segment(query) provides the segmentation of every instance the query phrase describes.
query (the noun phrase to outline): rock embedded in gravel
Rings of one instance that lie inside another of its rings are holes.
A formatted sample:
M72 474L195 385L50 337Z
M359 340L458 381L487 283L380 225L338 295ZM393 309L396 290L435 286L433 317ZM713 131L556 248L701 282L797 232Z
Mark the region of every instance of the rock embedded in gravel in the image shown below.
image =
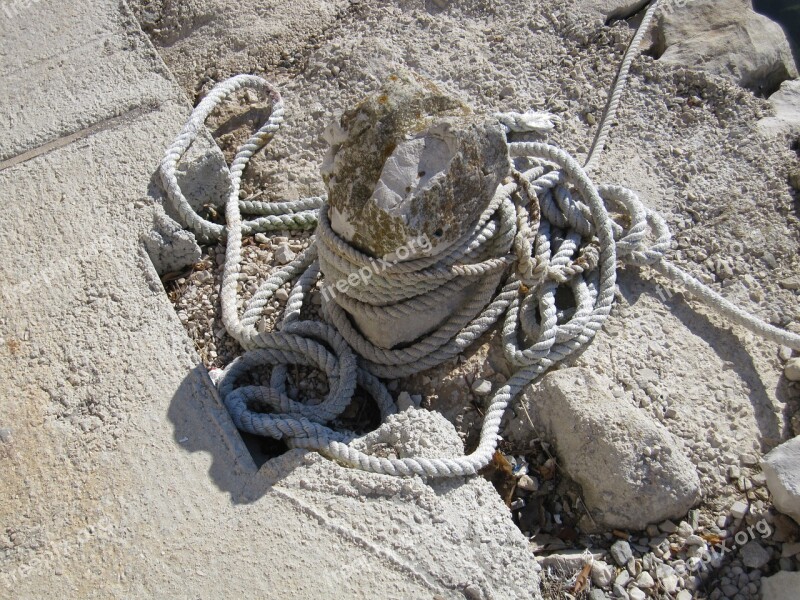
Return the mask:
M762 460L761 466L766 478L766 482L776 508L781 512L791 517L800 524L800 435L780 445L767 454Z
M610 553L612 557L619 566L625 566L632 557L633 559L633 554L629 542L623 540L619 540L612 545L610 549Z
M280 264L284 265L289 263L295 259L296 255L294 251L292 251L286 243L281 243L277 248L274 253L274 257Z
M597 560L592 564L591 575L592 581L595 586L605 589L608 589L611 585L614 579L615 571L613 567L604 561Z
M784 374L787 379L794 382L800 381L800 357L796 357L788 360L784 368Z
M650 523L683 516L700 498L700 483L696 469L683 453L681 443L661 424L649 418L644 411L618 401L609 391L614 387L607 378L584 368L566 368L548 373L540 382L526 388L520 399L534 419L536 430L552 441L564 472L582 487L586 504L592 515L593 523L581 524L586 529L604 526L612 528L643 530ZM516 423L517 429L509 428L506 433L512 441L527 442L527 438L537 437L533 431L525 431L523 423Z
M741 501L737 500L731 507L729 511L732 517L736 519L740 519L744 517L748 512L749 508L747 504Z
M645 600L647 596L645 592L640 589L636 587L632 587L627 590L629 599L632 600Z
M490 381L483 379L476 379L472 385L472 389L476 394L481 395L488 395L492 390L492 385Z
M746 567L753 569L759 569L767 564L771 557L771 553L762 546L759 542L752 540L744 545L740 550L741 560Z

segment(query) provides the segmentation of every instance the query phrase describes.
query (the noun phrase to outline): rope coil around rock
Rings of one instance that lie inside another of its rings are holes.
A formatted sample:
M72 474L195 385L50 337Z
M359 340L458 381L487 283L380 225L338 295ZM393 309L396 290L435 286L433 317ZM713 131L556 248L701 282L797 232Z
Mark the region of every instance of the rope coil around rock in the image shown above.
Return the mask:
M300 311L322 269L337 281L376 265L375 259L348 245L331 229L324 197L274 203L239 200L241 176L250 158L275 134L283 119L283 104L277 91L259 77L239 75L220 84L196 107L183 131L166 153L161 171L167 196L185 224L204 242L227 238L221 297L224 327L247 351L226 368L217 386L236 426L245 431L284 440L291 446L317 450L348 465L376 473L444 477L473 475L490 461L496 449L502 416L511 400L542 373L589 342L610 314L615 290L617 262L650 267L686 289L731 320L768 339L800 350L800 337L762 322L664 259L672 237L662 216L646 208L632 191L616 185L596 186L577 160L559 148L543 143L509 143L511 159L525 159L533 166L499 188L493 200L468 231L443 256L418 258L404 262L381 261L368 283L322 299L326 322L300 320ZM328 425L346 408L357 385L374 397L383 419L397 410L381 378L398 378L429 369L458 355L501 319L504 354L516 370L494 394L485 415L477 448L470 456L430 459L413 457L394 459L371 456L347 446L355 433L335 430ZM273 102L272 116L237 152L230 169L230 193L226 203L224 227L200 218L184 197L177 180L177 166L214 108L233 92L249 87L267 94ZM437 300L457 278L472 278L478 287L472 297L436 330L406 348L389 350L374 346L351 324L346 312L361 311L369 316L414 314ZM238 316L237 298L242 234L317 227L315 241L288 265L269 276ZM302 403L288 397L286 385L289 364L305 365L325 372L330 390L318 403ZM259 332L256 327L276 289L294 280L279 331ZM272 366L269 386L242 385L241 380L254 369ZM555 292L567 285L575 298L574 307L559 311ZM603 121L614 113L625 77L619 76ZM601 150L606 128L602 123L588 162ZM525 119L506 117L505 122L524 129ZM612 220L608 208L622 214L621 223ZM244 222L242 212L260 217Z

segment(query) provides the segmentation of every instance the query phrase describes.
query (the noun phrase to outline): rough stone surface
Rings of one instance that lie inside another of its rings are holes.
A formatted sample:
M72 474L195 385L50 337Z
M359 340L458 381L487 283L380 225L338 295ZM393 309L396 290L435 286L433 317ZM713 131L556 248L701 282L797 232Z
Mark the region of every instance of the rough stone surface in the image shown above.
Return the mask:
M800 133L800 78L783 82L778 90L769 97L769 101L774 111L774 115L758 120L758 129L766 134L784 134L795 135ZM792 280L787 280L783 287L790 289L797 289L798 283Z
M443 457L457 457L463 455L464 449L463 443L452 424L439 413L421 409L410 408L389 417L379 428L352 442L353 447L364 452L393 458L420 457L428 458Z
M178 272L197 262L201 256L201 251L192 233L182 228L179 224L168 217L160 206L156 206L154 210L153 227L150 231L142 236L142 241L146 251L159 277L171 272Z
M750 0L696 0L683 3L672 3L657 16L656 37L656 51L661 62L684 66L690 65L717 74L732 75L740 85L763 94L770 94L780 86L783 81L797 77L797 71L788 41L780 25L753 11Z
M649 523L682 516L700 499L700 483L695 469L681 449L681 445L663 426L652 421L639 411L620 404L609 391L613 385L604 377L582 368L567 368L552 372L524 393L522 399L543 434L554 444L561 466L571 478L582 486L585 501L595 520L609 527L644 529Z
M766 482L776 508L780 511L790 516L800 524L800 435L775 448L763 458L761 465L766 478Z
M361 101L327 129L326 138L330 146L321 170L328 191L329 213L333 230L349 243L369 255L389 261L410 260L423 256L440 254L470 230L493 196L497 187L510 170L505 135L497 121L472 115L470 109L426 79L407 71L389 77L383 89ZM353 314L353 319L365 336L380 347L389 348L412 341L433 330L454 312L474 291L475 279L463 278L447 300L421 313L414 319L385 317L387 321L377 321L372 315ZM323 274L330 272L324 260L320 264Z
M797 596L797 592L800 587L800 572L796 572L780 571L774 575L761 579L761 600L796 600Z
M371 256L394 258L394 252L410 240L428 237L432 255L439 254L467 231L485 208L499 184L510 170L505 135L497 121L471 115L471 109L430 82L407 71L391 76L383 89L367 98L332 124L326 134L330 147L321 170L329 193L330 215L333 228L342 238Z
M800 381L800 357L796 357L789 360L786 365L784 369L784 374L788 380L796 382Z
M619 540L612 545L610 550L612 557L619 566L625 566L632 557L633 555L629 543L624 540Z

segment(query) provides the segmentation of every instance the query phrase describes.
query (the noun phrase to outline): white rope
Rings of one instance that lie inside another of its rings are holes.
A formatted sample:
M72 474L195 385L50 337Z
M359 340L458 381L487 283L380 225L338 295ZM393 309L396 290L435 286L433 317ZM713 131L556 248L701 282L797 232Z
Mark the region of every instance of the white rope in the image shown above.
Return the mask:
M444 255L396 263L372 274L369 284L322 299L326 322L300 320L301 307L323 273L328 286L374 264L374 260L340 239L331 228L324 197L276 203L239 201L241 176L250 158L271 138L282 122L283 108L279 93L259 77L239 75L216 86L192 114L182 133L167 151L161 171L167 195L185 223L204 242L227 237L221 299L224 326L246 351L226 368L217 387L238 429L287 441L290 446L315 449L346 464L377 473L439 477L472 475L491 460L497 445L501 420L510 400L550 367L586 345L602 326L613 304L617 262L648 266L680 284L729 319L769 339L800 350L800 336L772 327L736 306L664 259L671 233L662 217L644 206L633 192L620 186L596 186L579 163L562 149L542 143L509 143L510 158L526 158L532 167L524 172L514 171L513 181L500 187L486 210ZM457 458L378 458L348 447L355 433L333 430L329 425L348 406L357 385L373 396L384 419L397 409L381 378L398 378L434 367L457 355L501 319L504 353L516 372L494 394L484 418L478 447L472 454ZM247 86L268 94L274 104L271 117L237 152L230 169L231 190L226 205L226 227L201 219L183 196L177 180L177 166L213 109L232 93ZM291 228L310 229L316 226L316 236L310 247L264 282L239 316L237 302L242 234ZM351 324L347 312L372 318L412 316L438 302L465 278L476 283L474 296L433 332L405 348L389 350L375 346ZM330 390L324 399L306 404L291 399L285 389L289 364L308 365L326 373ZM260 333L256 327L277 288L294 280L279 331ZM629 48L603 119L613 119L633 55ZM266 365L273 367L269 386L240 385L248 372ZM575 307L559 311L555 293L560 286L568 286L575 299ZM586 165L601 148L607 131L602 123ZM636 47L657 3L652 4L630 48ZM525 118L506 117L506 127L524 128ZM609 208L621 216L618 223L609 217ZM529 122L541 128L541 119L530 117ZM244 222L242 212L259 217Z

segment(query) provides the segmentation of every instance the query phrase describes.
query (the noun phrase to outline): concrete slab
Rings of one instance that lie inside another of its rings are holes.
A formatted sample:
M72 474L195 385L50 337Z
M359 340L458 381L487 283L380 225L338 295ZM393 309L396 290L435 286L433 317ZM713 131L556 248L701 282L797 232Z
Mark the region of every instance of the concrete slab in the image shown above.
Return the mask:
M294 451L258 471L224 411L138 240L152 221L152 176L167 142L179 130L190 108L141 32L115 0L98 0L69 4L29 2L14 23L3 21L0 80L0 120L11 135L0 143L0 194L8 200L0 226L3 260L0 266L0 377L4 383L0 403L0 597L120 597L461 598L538 597L535 560L496 493L486 481L450 482L432 488L419 481L369 475L338 466L316 455ZM81 77L56 75L60 64L77 70ZM120 66L111 76L101 76L105 64Z

